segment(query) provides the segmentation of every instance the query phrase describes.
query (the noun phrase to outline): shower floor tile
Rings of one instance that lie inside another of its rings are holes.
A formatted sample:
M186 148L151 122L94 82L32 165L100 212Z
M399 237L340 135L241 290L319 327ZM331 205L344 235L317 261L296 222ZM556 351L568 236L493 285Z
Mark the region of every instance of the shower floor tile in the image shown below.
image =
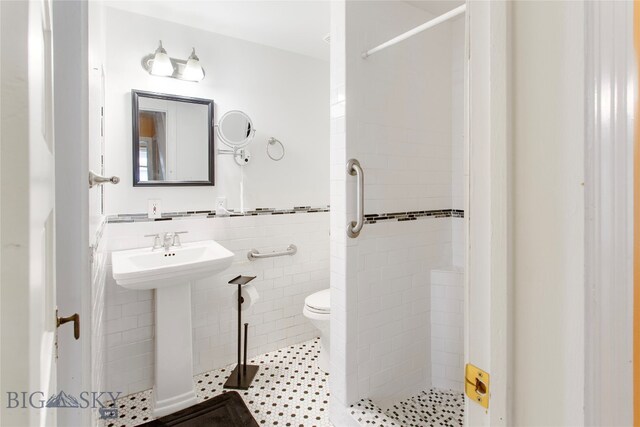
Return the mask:
M425 426L436 427L459 427L463 425L464 413L464 397L462 393L436 389L431 389L430 391L421 393L397 404L385 411L378 407L369 399L364 399L351 407L351 415L363 426L410 427L421 427Z
M251 411L258 424L268 426L315 426L319 427L332 426L329 420L329 374L320 371L317 364L317 359L319 352L319 338L264 354L251 359L250 363L259 365L259 371L248 391L237 390ZM151 413L152 389L118 399L115 406L118 411L118 419L102 420L102 427L133 427L153 419ZM227 367L203 373L194 377L197 397L200 402L225 392L223 385L235 364Z

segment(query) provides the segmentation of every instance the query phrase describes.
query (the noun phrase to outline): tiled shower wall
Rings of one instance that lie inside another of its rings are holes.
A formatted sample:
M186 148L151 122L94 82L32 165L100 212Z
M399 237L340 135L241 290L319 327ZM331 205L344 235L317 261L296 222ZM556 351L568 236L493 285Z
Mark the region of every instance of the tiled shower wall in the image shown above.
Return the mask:
M359 160L365 172L365 214L452 209L452 76L450 25L444 24L365 59L360 56L362 52L430 19L431 15L406 3L377 1L332 2L332 16L339 24L332 27L331 78L332 125L331 140L331 200L332 372L340 372L340 378L332 378L332 420L340 420L345 407L366 396L383 406L430 387L430 269L452 263L452 218L423 217L413 220L367 224L357 239L346 238L346 224L355 218L355 179L346 175L345 164L351 157Z
M466 195L464 133L464 58L465 46L464 42L465 32L465 16L460 16L451 21L451 124L452 170L452 209L465 210L464 193ZM464 218L452 218L452 265L461 267L465 265L465 252Z
M432 386L437 388L454 390L463 393L464 379L464 328L463 324L464 318L464 271L460 268L453 268L431 270L431 343L432 373Z
M369 397L381 406L396 402L417 391L429 388L431 375L430 350L431 323L430 282L431 271L451 261L451 218L428 218L413 221L380 223L367 226L358 242L356 280L348 286L355 286L357 293L357 312L358 348L357 357L358 391L361 395Z
M237 318L231 300L235 287L226 283L239 274L258 276L254 283L260 296L259 301L248 311L243 312L243 320L249 323L249 357L317 337L317 331L302 314L305 296L329 286L329 213L299 213L287 215L267 215L225 218L202 218L152 222L107 224L107 251L151 246L152 240L143 235L171 231L188 231L182 242L213 239L236 254L230 269L213 277L196 282L192 287L192 311L194 354L194 374L220 367L233 362L236 356ZM154 356L154 310L153 291L132 291L120 287L113 281L109 256L106 272L106 389L128 394L151 388L153 384ZM296 255L252 261L247 260L247 252L253 248L263 251L284 250L291 242L299 248Z

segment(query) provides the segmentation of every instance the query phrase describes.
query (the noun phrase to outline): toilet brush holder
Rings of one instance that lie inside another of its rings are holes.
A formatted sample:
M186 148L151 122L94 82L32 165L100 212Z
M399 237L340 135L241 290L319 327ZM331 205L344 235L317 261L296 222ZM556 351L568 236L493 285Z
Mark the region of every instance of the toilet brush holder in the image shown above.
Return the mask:
M247 365L247 355L248 323L244 323L244 360L241 359L242 353L242 318L241 316L243 299L242 296L242 286L246 285L257 277L245 276L240 275L228 282L229 284L238 286L238 298L237 302L238 320L238 337L237 360L237 364L225 383L224 388L232 389L247 390L250 386L258 370L258 365Z

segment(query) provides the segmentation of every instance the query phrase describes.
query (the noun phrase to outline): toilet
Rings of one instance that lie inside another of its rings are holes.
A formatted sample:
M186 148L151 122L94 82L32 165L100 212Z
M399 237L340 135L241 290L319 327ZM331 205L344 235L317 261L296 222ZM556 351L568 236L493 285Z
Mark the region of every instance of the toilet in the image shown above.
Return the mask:
M320 352L318 360L319 368L323 371L329 373L330 335L330 289L325 289L312 294L305 298L305 305L303 311L303 315L310 320L313 325L320 331Z

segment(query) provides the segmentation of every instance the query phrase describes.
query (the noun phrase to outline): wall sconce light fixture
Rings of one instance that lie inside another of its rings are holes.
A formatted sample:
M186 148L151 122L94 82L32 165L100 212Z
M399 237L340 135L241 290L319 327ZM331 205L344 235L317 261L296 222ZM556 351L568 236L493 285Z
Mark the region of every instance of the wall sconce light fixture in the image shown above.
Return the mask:
M146 55L142 60L142 66L149 74L157 76L170 77L182 80L192 81L196 82L200 81L206 76L193 47L192 53L187 60L183 60L169 57L162 45L162 41L160 41L159 46L153 54Z

